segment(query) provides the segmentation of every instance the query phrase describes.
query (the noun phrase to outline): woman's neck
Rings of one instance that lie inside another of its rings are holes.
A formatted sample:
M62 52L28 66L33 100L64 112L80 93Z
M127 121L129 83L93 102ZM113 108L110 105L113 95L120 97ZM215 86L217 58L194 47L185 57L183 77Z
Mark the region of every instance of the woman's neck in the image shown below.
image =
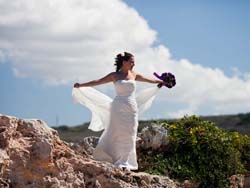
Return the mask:
M126 75L130 72L132 71L129 69L121 69L120 72Z

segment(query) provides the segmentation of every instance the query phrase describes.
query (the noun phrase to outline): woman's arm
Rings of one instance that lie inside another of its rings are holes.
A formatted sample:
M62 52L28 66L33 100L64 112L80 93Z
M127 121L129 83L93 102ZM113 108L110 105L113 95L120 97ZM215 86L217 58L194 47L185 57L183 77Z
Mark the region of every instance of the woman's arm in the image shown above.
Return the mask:
M165 83L161 80L148 78L143 76L139 74L136 74L136 76L135 80L143 82L154 83L159 83L157 84L161 83Z
M75 88L84 87L90 87L103 84L110 82L112 82L114 79L114 73L111 73L107 75L102 78L88 82L84 83L75 83L74 86Z

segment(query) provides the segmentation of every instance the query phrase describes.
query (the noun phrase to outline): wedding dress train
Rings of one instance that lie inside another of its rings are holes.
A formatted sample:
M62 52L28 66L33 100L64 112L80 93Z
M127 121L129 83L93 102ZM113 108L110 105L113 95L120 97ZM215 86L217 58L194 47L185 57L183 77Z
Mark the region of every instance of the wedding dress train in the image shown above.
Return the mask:
M156 95L159 88L155 86L144 90L137 95L135 94L136 88L136 80L117 80L114 84L117 96L113 99L91 87L73 88L72 95L75 101L87 107L92 113L92 117L88 128L94 131L99 131L104 130L94 151L93 156L96 160L110 162L119 167L125 167L132 170L138 169L136 153L136 139L138 124L138 113L141 114L150 107Z

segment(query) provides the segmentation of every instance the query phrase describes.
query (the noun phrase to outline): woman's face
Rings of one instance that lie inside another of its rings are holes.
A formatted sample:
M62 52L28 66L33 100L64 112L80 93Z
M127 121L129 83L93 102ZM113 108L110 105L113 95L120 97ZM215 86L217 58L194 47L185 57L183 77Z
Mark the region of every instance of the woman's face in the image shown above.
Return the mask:
M128 61L124 61L123 64L124 67L131 69L133 68L135 64L134 57L132 56Z

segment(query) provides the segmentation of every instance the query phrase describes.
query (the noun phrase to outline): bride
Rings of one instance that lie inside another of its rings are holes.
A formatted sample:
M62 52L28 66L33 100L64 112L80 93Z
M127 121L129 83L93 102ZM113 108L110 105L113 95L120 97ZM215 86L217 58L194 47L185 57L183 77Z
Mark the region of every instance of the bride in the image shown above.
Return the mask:
M136 81L161 84L163 83L163 81L149 78L147 78L133 71L133 67L135 66L134 56L128 52L124 52L124 54L118 54L115 59L116 72L112 72L100 79L84 83L75 83L73 88L72 95L75 101L89 108L92 113L92 118L88 129L95 131L99 131L104 130L94 151L93 156L95 160L103 161L107 161L114 164L115 166L132 170L138 169L136 153L136 139L138 124L138 111L140 114L149 108L156 94L160 87L148 88L137 95L135 94L136 86ZM112 99L91 87L109 82L113 82L116 92L116 97Z

